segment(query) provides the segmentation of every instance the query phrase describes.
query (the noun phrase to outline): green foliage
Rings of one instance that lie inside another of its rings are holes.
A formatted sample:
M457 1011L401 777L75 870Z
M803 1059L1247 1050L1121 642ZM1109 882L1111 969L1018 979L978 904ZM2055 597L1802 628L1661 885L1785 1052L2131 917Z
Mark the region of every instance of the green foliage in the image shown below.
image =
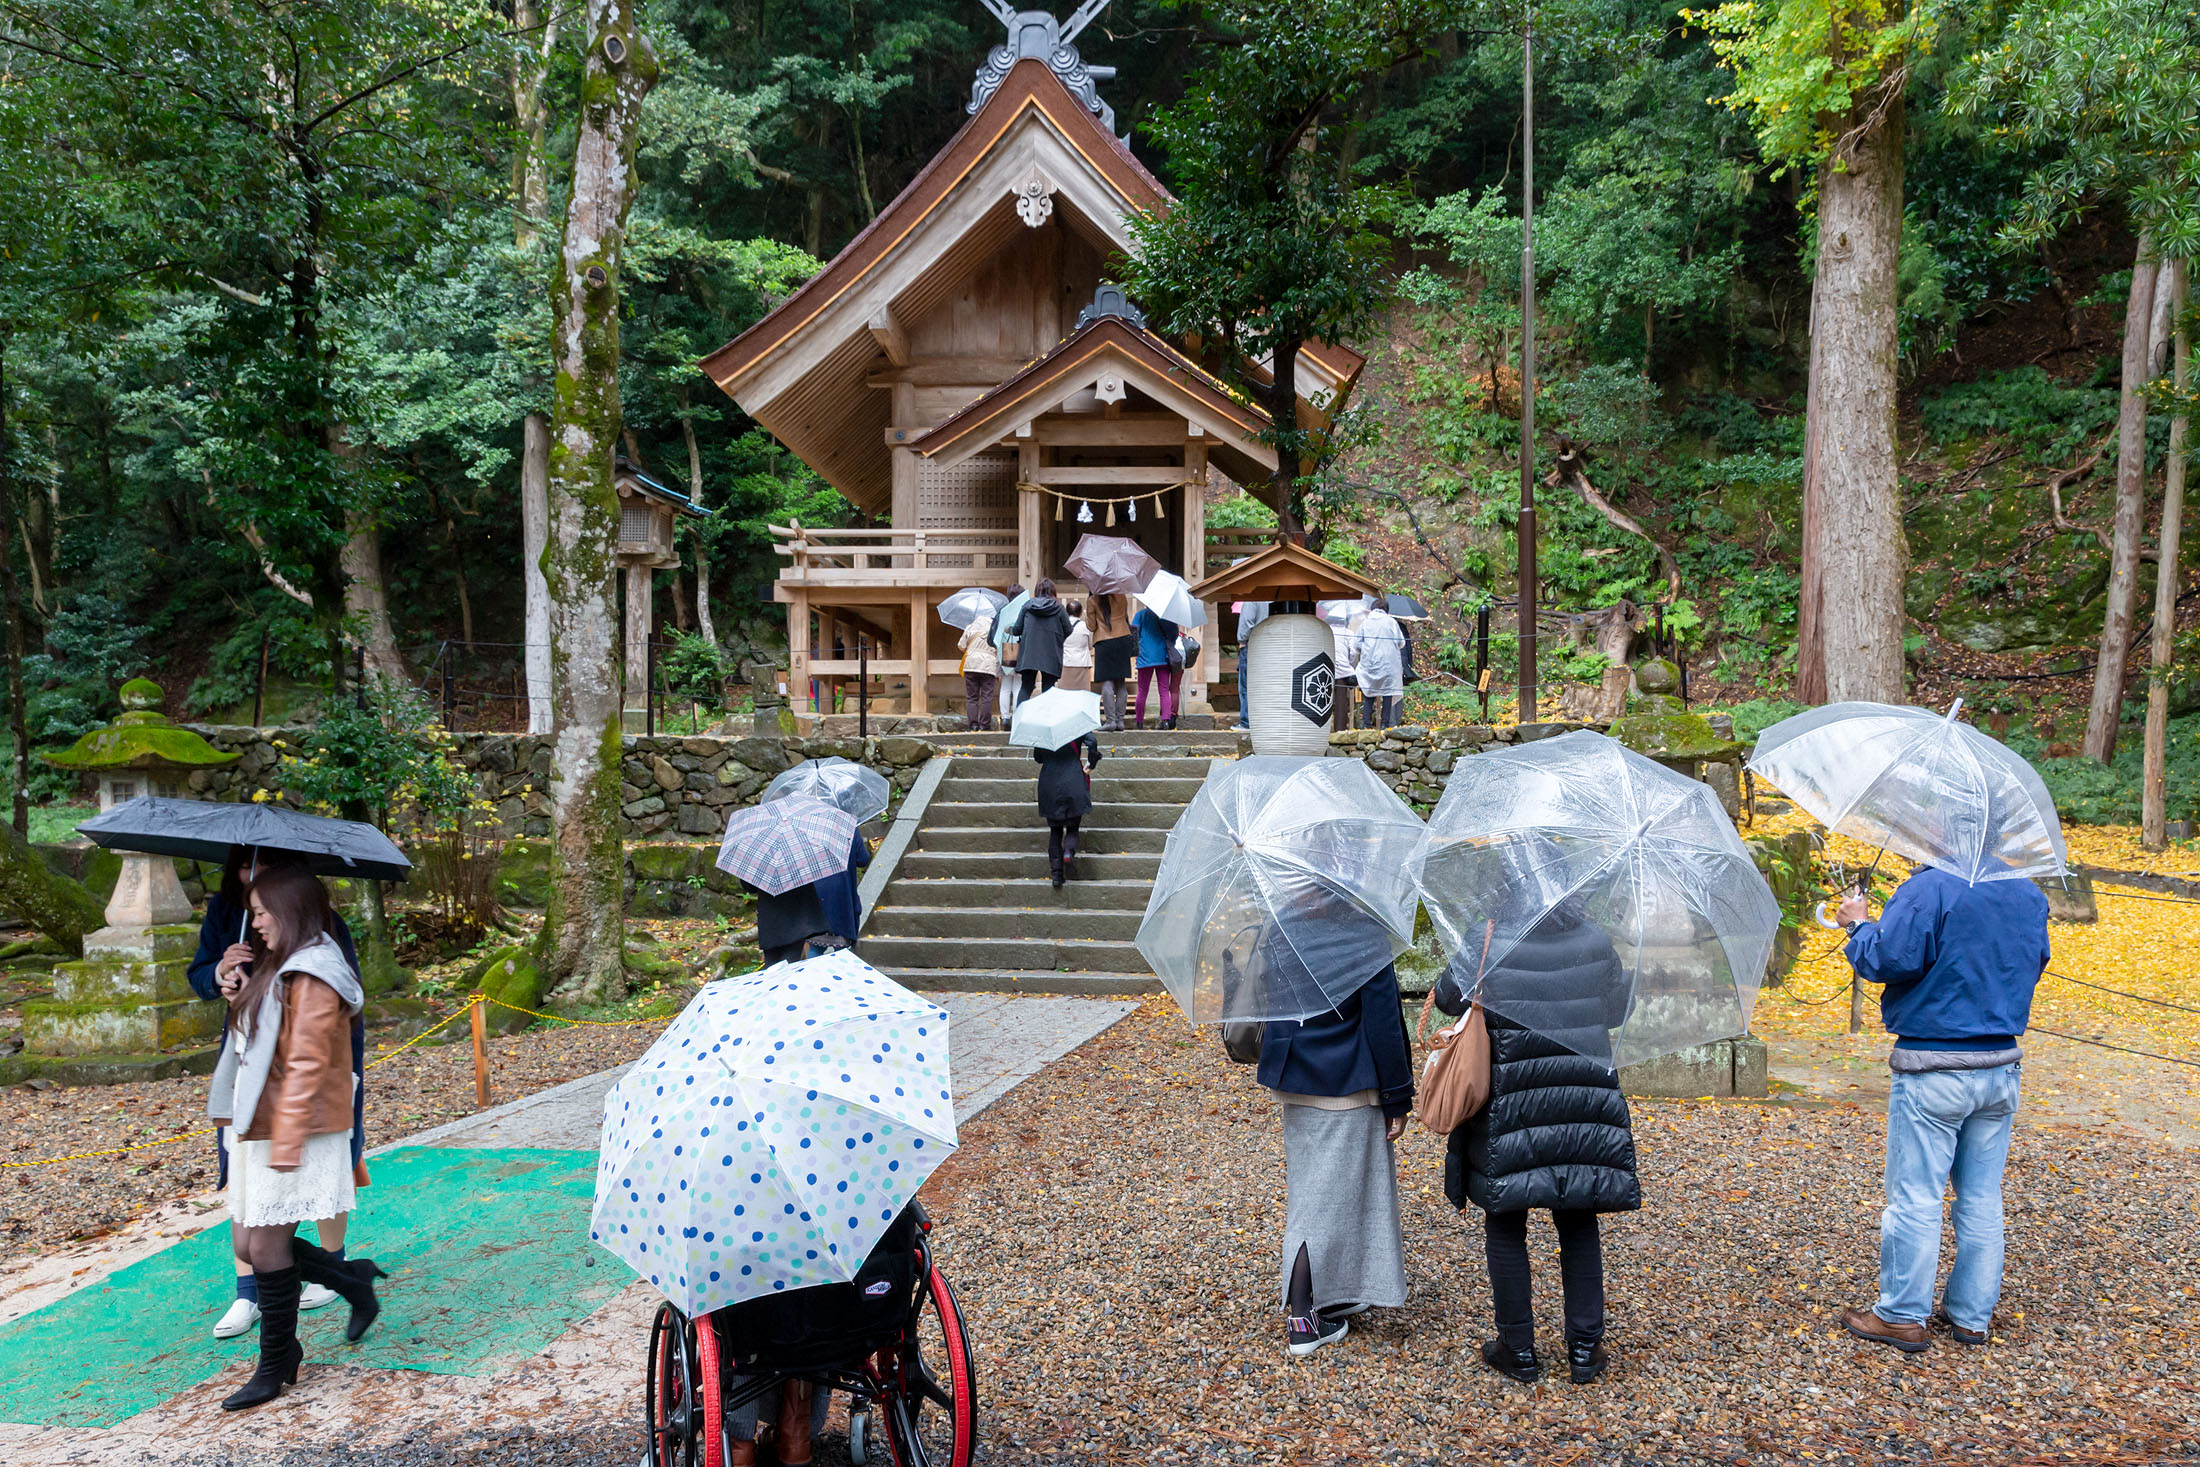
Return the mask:
M1714 52L1735 72L1734 89L1719 101L1749 115L1775 176L1797 167L1813 169L1835 158L1837 147L1858 114L1891 77L1899 77L1908 51L1930 37L1933 11L1923 4L1907 9L1888 0L1729 0L1712 11L1682 13L1711 34Z
M193 717L248 703L259 686L264 634L267 670L270 674L323 682L329 675L328 641L298 605L270 590L260 597L261 619L242 619L215 647L207 671L193 680L184 700L184 711Z
M396 819L409 828L440 827L458 821L478 803L472 777L447 757L448 739L427 702L412 689L376 681L361 701L344 701L329 709L294 747L284 747L275 782L286 797L302 806L357 819L374 816L380 824Z
M1632 458L1656 451L1671 434L1671 424L1663 410L1660 390L1630 362L1624 361L1615 364L1590 366L1550 389L1550 399L1567 432L1586 446Z
M1810 705L1779 698L1749 700L1721 710L1732 716L1735 740L1752 746L1765 729L1785 719L1807 711Z
M2047 758L2042 744L2028 728L2012 727L2007 738L2008 745L2029 759L2040 774L2063 820L2080 824L2138 824L2142 814L2143 741L2133 736L2120 739L2115 759L2107 766L2082 756ZM2200 818L2200 714L2170 721L2166 740L2168 819Z
M1273 529L1278 522L1275 511L1252 495L1239 491L1206 506L1205 522L1208 527L1218 529Z
M78 595L51 617L46 626L44 650L24 658L25 722L32 744L67 744L105 723L119 708L115 695L121 683L149 666L150 657L142 645L146 629L133 623L124 607L109 597L90 592ZM47 797L75 784L72 778L34 770L31 787L34 798ZM0 707L6 702L6 686L0 681Z
M2028 365L1952 385L1919 401L1921 426L1935 438L1956 442L1989 437L2001 439L2031 451L2047 463L2070 463L2116 421L2119 397L2115 388L2065 386L2039 367Z
M1603 652L1562 642L1542 662L1544 671L1559 680L1586 683L1597 683L1612 663Z
M674 699L706 703L715 708L722 701L728 672L722 648L706 637L673 631L671 649L659 657L658 672L664 691Z

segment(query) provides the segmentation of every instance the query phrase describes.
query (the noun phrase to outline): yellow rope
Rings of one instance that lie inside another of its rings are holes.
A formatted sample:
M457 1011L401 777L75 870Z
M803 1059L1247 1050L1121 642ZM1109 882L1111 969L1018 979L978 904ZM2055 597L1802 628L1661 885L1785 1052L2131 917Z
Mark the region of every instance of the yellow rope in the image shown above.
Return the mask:
M495 999L483 994L475 994L475 998L503 1008L540 1018L571 1025L598 1027L630 1027L656 1021L646 1018L624 1021L594 1021L577 1019L536 1011Z

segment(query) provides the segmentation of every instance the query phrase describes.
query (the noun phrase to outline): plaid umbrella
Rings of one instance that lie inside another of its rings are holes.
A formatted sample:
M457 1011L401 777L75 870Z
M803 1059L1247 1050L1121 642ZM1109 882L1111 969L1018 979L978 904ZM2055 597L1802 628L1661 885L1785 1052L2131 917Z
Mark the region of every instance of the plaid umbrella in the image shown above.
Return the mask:
M810 795L794 795L736 811L729 820L716 865L769 895L777 895L846 870L857 824L849 814Z

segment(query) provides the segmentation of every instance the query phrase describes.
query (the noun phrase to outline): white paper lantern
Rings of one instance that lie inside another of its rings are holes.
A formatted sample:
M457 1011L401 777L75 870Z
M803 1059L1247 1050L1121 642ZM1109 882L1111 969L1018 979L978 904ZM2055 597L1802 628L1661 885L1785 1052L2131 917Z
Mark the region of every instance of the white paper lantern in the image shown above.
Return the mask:
M1327 753L1336 688L1335 645L1333 630L1315 615L1283 614L1270 616L1253 629L1248 642L1248 687L1241 695L1249 698L1251 740L1255 754L1313 756Z

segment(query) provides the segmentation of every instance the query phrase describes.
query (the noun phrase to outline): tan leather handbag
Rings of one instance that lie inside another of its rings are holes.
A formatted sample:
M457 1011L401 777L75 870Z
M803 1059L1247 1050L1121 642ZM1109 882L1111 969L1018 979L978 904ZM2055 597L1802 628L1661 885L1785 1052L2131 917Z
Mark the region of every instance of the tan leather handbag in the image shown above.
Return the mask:
M1492 1083L1490 1041L1481 1006L1474 1002L1454 1024L1430 1037L1425 1033L1433 1010L1435 990L1432 986L1416 1028L1416 1039L1431 1051L1425 1063L1416 1102L1416 1110L1427 1129L1447 1136L1483 1108L1489 1098ZM1494 929L1494 920L1486 924L1482 963L1484 967ZM1479 990L1482 968L1478 967L1474 989Z

